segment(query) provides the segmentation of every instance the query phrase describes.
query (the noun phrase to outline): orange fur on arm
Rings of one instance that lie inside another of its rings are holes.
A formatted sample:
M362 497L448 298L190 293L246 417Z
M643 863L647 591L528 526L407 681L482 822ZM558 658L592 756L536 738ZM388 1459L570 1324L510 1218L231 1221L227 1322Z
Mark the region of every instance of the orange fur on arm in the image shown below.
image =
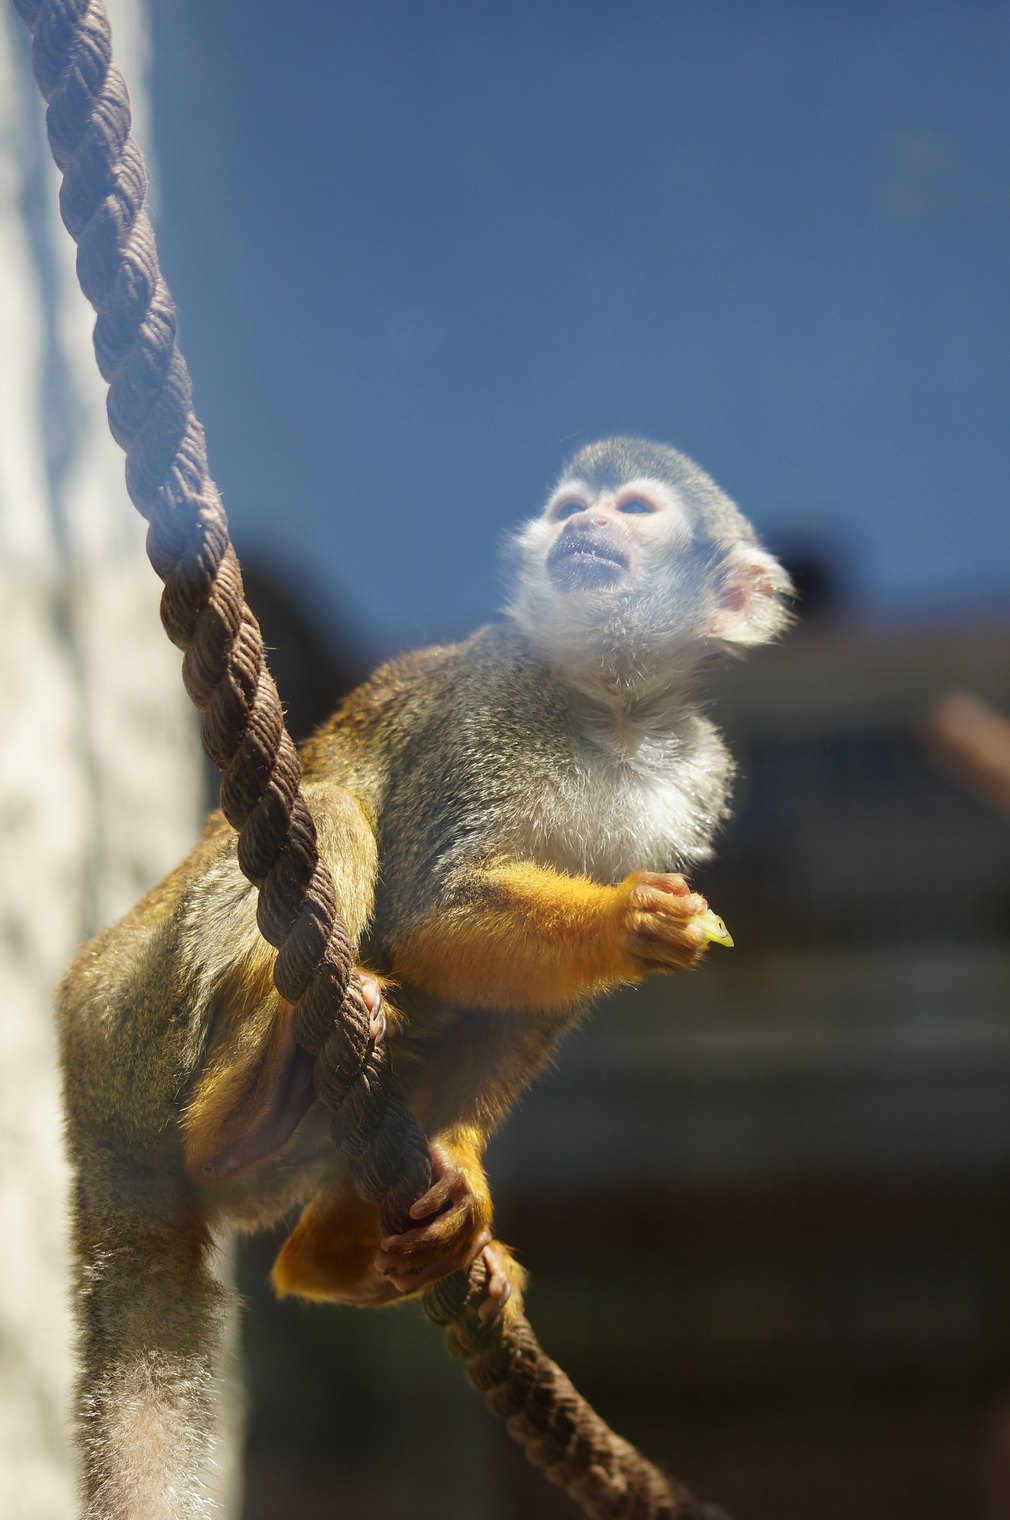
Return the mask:
M608 886L527 863L511 862L485 868L474 882L469 900L444 909L414 930L394 954L395 974L452 1000L497 1009L549 1009L565 1007L592 993L642 976L644 969L633 961L626 949L629 897L627 884Z

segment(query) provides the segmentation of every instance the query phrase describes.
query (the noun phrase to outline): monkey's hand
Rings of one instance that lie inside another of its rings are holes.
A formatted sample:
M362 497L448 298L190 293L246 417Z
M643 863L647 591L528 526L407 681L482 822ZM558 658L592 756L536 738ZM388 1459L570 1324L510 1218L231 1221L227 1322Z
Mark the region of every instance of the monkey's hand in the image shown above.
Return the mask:
M624 894L623 925L626 952L632 962L645 971L670 971L691 966L708 946L710 936L695 920L709 910L706 899L692 892L683 876L676 873L657 873L641 871L630 874L621 885Z
M431 1189L411 1206L410 1214L419 1224L403 1233L382 1239L374 1267L389 1279L400 1293L412 1293L455 1271L465 1269L491 1242L491 1200L480 1166L444 1141L434 1140L430 1144L435 1181Z

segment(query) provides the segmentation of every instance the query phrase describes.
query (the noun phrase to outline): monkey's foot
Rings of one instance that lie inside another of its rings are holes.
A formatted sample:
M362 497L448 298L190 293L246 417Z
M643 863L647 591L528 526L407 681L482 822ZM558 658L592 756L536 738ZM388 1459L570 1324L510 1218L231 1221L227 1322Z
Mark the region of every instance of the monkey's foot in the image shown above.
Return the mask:
M517 1307L521 1307L521 1291L525 1281L525 1273L506 1248L498 1242L493 1242L485 1246L481 1254L489 1273L486 1296L478 1311L479 1318L487 1324L499 1318L512 1297L514 1285L519 1291Z
M448 1148L433 1141L431 1151L435 1181L431 1189L411 1206L410 1217L424 1222L400 1234L386 1237L382 1242L374 1263L376 1270L391 1281L400 1293L412 1293L445 1276L468 1267L491 1241L491 1233L486 1221L489 1215L487 1199L473 1190L464 1169L455 1163Z

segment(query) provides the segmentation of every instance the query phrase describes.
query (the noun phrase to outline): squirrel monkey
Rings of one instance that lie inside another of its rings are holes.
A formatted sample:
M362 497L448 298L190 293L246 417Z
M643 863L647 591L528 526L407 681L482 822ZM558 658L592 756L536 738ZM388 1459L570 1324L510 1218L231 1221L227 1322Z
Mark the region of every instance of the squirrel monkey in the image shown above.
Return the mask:
M69 1139L76 1170L75 1221L82 1365L79 1409L90 1520L186 1520L203 1512L200 1483L221 1291L207 1262L214 1231L263 1227L301 1209L272 1272L277 1292L354 1305L387 1305L486 1253L491 1277L483 1314L510 1313L521 1297L522 1271L491 1235L492 1205L480 1158L488 1136L595 992L693 964L707 944L694 919L707 908L678 872L707 857L714 831L726 814L732 764L719 734L691 697L697 666L714 651L762 643L784 628L789 580L733 504L699 468L672 449L622 437L583 448L570 463L542 511L511 538L508 615L462 642L394 659L351 695L303 750L303 784L376 1019L387 1018L391 1057L431 1147L435 1178L405 1234L381 1240L376 1206L357 1197L312 1087L311 1062L294 1043L290 1008L272 988L273 952L255 929L255 892L238 869L233 830L216 813L190 857L121 921L90 942L69 970L59 997Z

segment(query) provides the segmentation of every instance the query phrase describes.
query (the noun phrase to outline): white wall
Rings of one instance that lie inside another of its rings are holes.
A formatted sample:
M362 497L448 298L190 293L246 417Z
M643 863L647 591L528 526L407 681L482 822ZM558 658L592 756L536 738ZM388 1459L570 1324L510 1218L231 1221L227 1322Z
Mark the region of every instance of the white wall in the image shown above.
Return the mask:
M92 313L77 288L73 244L57 219L57 179L44 138L42 106L30 74L28 38L9 5L0 7L0 526L0 1168L0 1510L6 1520L65 1520L74 1510L73 1466L66 1437L71 1333L66 1299L65 1170L50 1006L52 988L73 948L86 936L123 910L181 856L195 835L202 799L195 721L180 682L179 656L162 633L157 611L160 586L144 555L144 526L124 492L122 456L107 433L103 392L91 350ZM142 0L115 0L116 55L143 107L146 34Z

